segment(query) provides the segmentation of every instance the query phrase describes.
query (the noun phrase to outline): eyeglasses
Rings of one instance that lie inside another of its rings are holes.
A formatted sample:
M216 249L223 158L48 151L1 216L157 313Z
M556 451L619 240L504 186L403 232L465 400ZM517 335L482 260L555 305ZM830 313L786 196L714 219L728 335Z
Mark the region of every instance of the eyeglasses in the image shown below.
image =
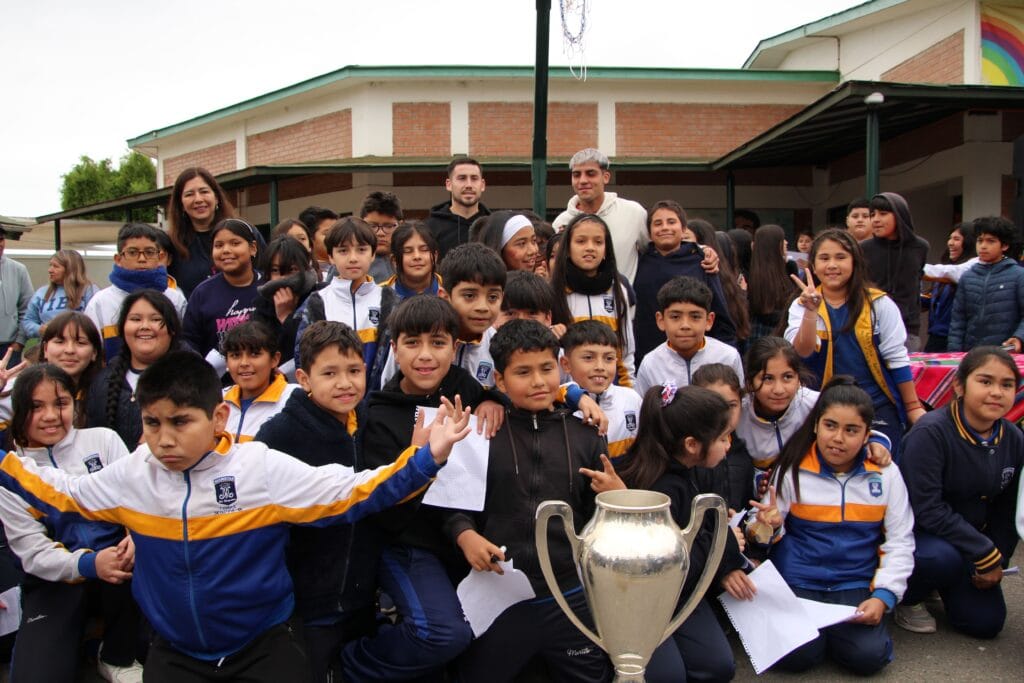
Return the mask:
M137 260L140 256L144 256L147 259L156 259L162 252L162 250L155 248L146 248L142 249L134 248L127 248L121 252L122 255L130 259Z
M393 231L400 225L396 222L392 223L376 223L368 222L367 224L376 232L388 233Z

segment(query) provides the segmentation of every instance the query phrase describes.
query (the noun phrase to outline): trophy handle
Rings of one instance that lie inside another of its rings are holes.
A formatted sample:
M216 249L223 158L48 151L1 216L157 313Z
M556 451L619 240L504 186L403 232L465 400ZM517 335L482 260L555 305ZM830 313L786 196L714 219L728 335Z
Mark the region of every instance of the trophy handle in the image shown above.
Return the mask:
M720 496L712 494L702 494L695 497L692 503L690 521L687 527L679 533L688 552L693 546L694 541L702 526L706 512L710 511L715 513L715 528L712 546L702 574L693 592L674 619L669 623L662 639L662 642L678 629L695 608L714 578L724 550L728 533L726 504Z
M600 637L580 621L567 602L560 589L551 566L547 535L550 519L554 517L561 517L565 531L572 548L574 563L578 559L581 540L574 532L573 513L569 505L561 501L554 500L541 502L536 511L535 539L538 555L538 562L545 580L555 600L567 617L580 631L601 648L605 649Z

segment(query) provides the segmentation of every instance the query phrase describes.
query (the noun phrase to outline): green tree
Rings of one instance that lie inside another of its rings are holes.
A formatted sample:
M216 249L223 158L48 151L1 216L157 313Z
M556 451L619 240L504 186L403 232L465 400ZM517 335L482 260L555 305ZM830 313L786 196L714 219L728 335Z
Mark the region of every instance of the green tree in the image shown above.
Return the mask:
M79 162L66 174L62 175L61 202L64 211L156 189L156 168L149 158L135 151L131 151L121 157L118 168L114 168L110 158L96 161L85 155L81 156ZM156 222L156 208L134 209L133 219L146 222ZM124 211L108 211L86 217L91 219L120 221L124 219Z

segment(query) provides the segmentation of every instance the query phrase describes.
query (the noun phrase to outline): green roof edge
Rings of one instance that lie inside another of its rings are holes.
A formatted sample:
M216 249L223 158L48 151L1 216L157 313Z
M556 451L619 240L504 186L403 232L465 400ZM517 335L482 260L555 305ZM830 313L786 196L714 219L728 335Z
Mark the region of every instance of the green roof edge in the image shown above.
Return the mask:
M860 4L797 27L788 31L761 40L744 62L741 68L746 69L763 51L818 32L827 30L836 26L903 3L908 0L869 0Z
M190 119L148 132L127 140L130 148L265 105L284 98L304 93L340 81L356 78L381 79L422 78L533 78L534 66L508 66L470 65L366 66L352 65L296 83ZM719 80L785 82L816 82L839 83L838 71L818 70L784 71L744 69L721 69L717 68L697 69L643 67L605 67L596 66L587 68L587 78L601 79L674 80ZM575 78L568 67L550 67L549 78L567 80Z

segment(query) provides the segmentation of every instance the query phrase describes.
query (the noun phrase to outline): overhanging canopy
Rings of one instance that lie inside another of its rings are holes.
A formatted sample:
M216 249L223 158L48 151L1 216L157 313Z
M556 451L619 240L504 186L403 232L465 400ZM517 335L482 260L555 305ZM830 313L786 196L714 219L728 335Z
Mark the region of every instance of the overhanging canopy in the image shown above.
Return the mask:
M716 170L799 165L819 165L865 148L865 118L868 106L863 99L874 92L883 95L885 100L878 107L881 141L887 140L951 115L970 110L1024 110L1024 87L967 85L927 85L858 81L850 80L796 114L715 161L711 167Z

